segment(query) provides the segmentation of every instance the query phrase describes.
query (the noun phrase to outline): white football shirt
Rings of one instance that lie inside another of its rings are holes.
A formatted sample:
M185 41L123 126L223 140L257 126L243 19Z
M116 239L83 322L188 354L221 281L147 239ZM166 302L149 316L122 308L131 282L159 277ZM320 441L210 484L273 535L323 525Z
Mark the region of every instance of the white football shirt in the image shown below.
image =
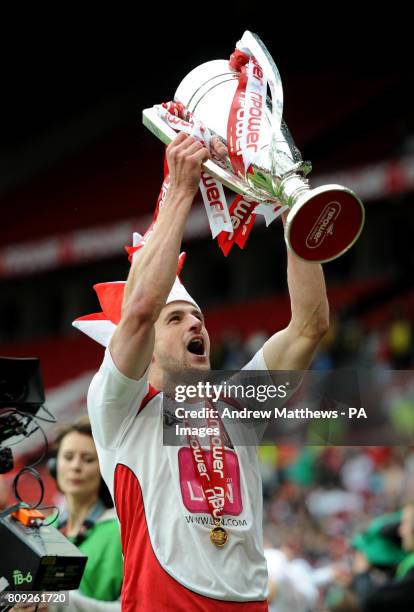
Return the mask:
M224 548L217 548L211 543L209 535L213 524L201 486L196 475L190 447L163 446L163 426L162 393L149 386L146 374L139 380L130 379L118 371L107 348L103 363L91 383L88 394L88 409L102 474L112 494L120 522L124 559L123 610L198 610L206 612L214 610L262 612L268 609L266 601L268 576L262 541L262 488L256 446L240 446L234 449L226 448L227 492L223 524L230 536ZM262 349L243 369L267 371ZM207 466L210 460L210 451L207 445L205 451Z

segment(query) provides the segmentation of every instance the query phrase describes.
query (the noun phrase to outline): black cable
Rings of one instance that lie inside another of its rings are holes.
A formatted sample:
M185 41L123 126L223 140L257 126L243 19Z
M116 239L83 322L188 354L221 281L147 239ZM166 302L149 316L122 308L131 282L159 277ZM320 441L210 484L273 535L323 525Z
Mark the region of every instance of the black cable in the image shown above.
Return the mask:
M57 506L52 505L50 506L43 506L36 508L39 510L54 509L52 508L56 509L57 513L53 520L48 523L43 523L39 526L48 526L52 525L55 521L57 521L60 515L61 511L59 507Z
M30 420L29 421L26 426L29 426L32 422L36 423L37 427L32 430L28 432L24 432L22 435L26 438L30 437L34 433L38 431L42 434L44 441L44 448L43 452L39 458L34 462L30 464L30 467L34 467L40 463L44 461L48 454L48 442L47 437L41 425L36 420L42 420L48 422L48 420L41 417L34 416L30 413L14 408L10 408L6 410L8 411L24 417Z
M18 422L20 426L25 428L30 425L30 418L27 423L23 423L23 420L28 418L18 413L16 414L17 409L9 408L0 412L0 419L5 414L10 413L15 415L16 421L20 417L22 417L22 420L19 420ZM38 427L37 427L29 432L25 431L19 432L14 432L12 437L16 437L22 435L27 438L38 430ZM7 447L12 448L23 441L19 439L12 444L7 443Z
M46 419L45 417L41 416L37 413L34 415L31 413L21 409L14 407L10 407L0 408L0 415L9 412L17 412L27 416L32 419L35 419L49 423L55 423L58 421L53 414L49 410L45 405L39 406L39 410L43 410L47 415L51 417L50 419Z
M21 410L17 410L18 413L28 418L38 426L27 435L24 437L28 437L34 433L39 430L43 437L44 441L44 449L42 454L35 462L30 464L31 467L34 467L45 460L48 454L48 449L49 449L47 437L45 432L41 425L37 421L38 419L48 422L48 420L41 417L34 416Z
M36 418L43 421L47 423L55 423L58 421L57 420L54 415L50 412L46 406L47 405L43 405L39 408L41 409L52 418L48 419L47 419L44 417L39 416L39 414L37 413L35 418Z
M23 474L27 473L34 477L39 484L40 488L40 496L39 501L35 504L26 504L31 510L39 507L43 500L44 494L44 486L40 474L34 468L44 461L48 454L49 447L47 437L42 427L38 422L38 420L49 422L56 422L56 419L51 421L42 417L35 416L25 411L14 408L9 408L2 412L2 414L9 413L17 415L27 419L28 421L24 426L25 428L30 426L34 422L37 426L30 431L25 431L21 433L26 439L38 431L42 434L44 441L43 451L38 459L23 468L18 472L13 480L12 485L14 495L19 502L24 503L23 500L18 491L18 484L19 480ZM49 414L47 410L45 411Z
M30 509L36 509L42 503L44 495L44 485L41 477L39 473L31 466L26 466L18 472L13 480L12 485L13 492L15 497L18 501L22 503L26 503ZM39 501L35 504L28 504L23 500L18 491L18 483L20 478L26 473L32 475L38 483L40 488L40 496Z

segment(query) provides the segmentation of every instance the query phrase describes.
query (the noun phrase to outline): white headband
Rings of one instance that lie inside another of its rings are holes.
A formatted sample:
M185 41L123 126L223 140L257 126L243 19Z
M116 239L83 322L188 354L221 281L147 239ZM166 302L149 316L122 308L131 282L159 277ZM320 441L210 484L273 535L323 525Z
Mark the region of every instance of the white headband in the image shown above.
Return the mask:
M99 300L102 311L77 318L72 324L76 328L100 344L106 347L120 320L125 285L125 281L101 283L94 286L96 292ZM186 289L177 276L170 292L166 300L166 304L176 301L182 301L191 303L199 310L201 310L198 305ZM133 233L133 245L136 246L142 237L137 233Z

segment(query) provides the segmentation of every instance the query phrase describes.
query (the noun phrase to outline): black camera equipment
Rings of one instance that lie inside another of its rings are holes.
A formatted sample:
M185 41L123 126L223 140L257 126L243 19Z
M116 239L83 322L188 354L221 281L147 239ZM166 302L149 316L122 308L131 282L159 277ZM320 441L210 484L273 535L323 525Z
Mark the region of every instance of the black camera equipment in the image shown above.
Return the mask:
M2 442L15 435L26 435L27 431L26 425L31 421L5 409L16 408L23 408L25 412L34 416L45 401L43 386L40 370L40 364L38 359L29 358L19 359L0 357L0 473L7 473L13 469L12 453L10 448L1 446Z
M39 359L35 358L20 359L0 357L0 473L7 473L13 469L13 460L11 446L37 432L43 435L43 452L37 460L21 469L14 478L12 485L17 503L0 513L0 545L3 552L0 556L0 612L10 609L11 605L5 603L4 593L8 591L57 591L78 589L86 563L87 557L55 528L45 521L45 515L41 512L44 490L43 481L35 468L47 457L48 449L47 437L39 421L55 422L54 418L44 406L45 399ZM18 484L22 474L30 474L38 482L40 489L40 496L37 504L28 504L23 501L18 492ZM9 446L3 446L4 441L17 437L17 441ZM40 408L47 414L49 418L37 415Z

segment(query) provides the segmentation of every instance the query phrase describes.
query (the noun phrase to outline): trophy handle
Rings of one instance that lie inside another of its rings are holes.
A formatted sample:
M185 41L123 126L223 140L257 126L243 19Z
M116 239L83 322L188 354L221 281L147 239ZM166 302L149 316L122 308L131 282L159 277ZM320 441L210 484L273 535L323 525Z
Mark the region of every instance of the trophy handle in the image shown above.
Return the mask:
M358 238L363 228L365 219L365 212L362 202L351 190L339 185L332 184L305 191L300 195L288 214L285 229L285 239L288 246L299 258L310 262L319 263L327 262L337 258L351 248Z
M283 88L280 74L274 61L263 42L258 35L246 30L243 35L240 41L241 45L249 50L257 60L267 78L271 93L272 103L272 128L274 133L279 130L281 124L283 112Z
M241 45L246 47L253 55L259 63L267 79L271 94L272 103L271 122L270 146L272 165L272 174L278 174L275 162L277 157L278 141L280 137L282 126L283 104L283 90L281 78L279 71L272 57L264 44L258 35L246 30L243 35L240 41Z

